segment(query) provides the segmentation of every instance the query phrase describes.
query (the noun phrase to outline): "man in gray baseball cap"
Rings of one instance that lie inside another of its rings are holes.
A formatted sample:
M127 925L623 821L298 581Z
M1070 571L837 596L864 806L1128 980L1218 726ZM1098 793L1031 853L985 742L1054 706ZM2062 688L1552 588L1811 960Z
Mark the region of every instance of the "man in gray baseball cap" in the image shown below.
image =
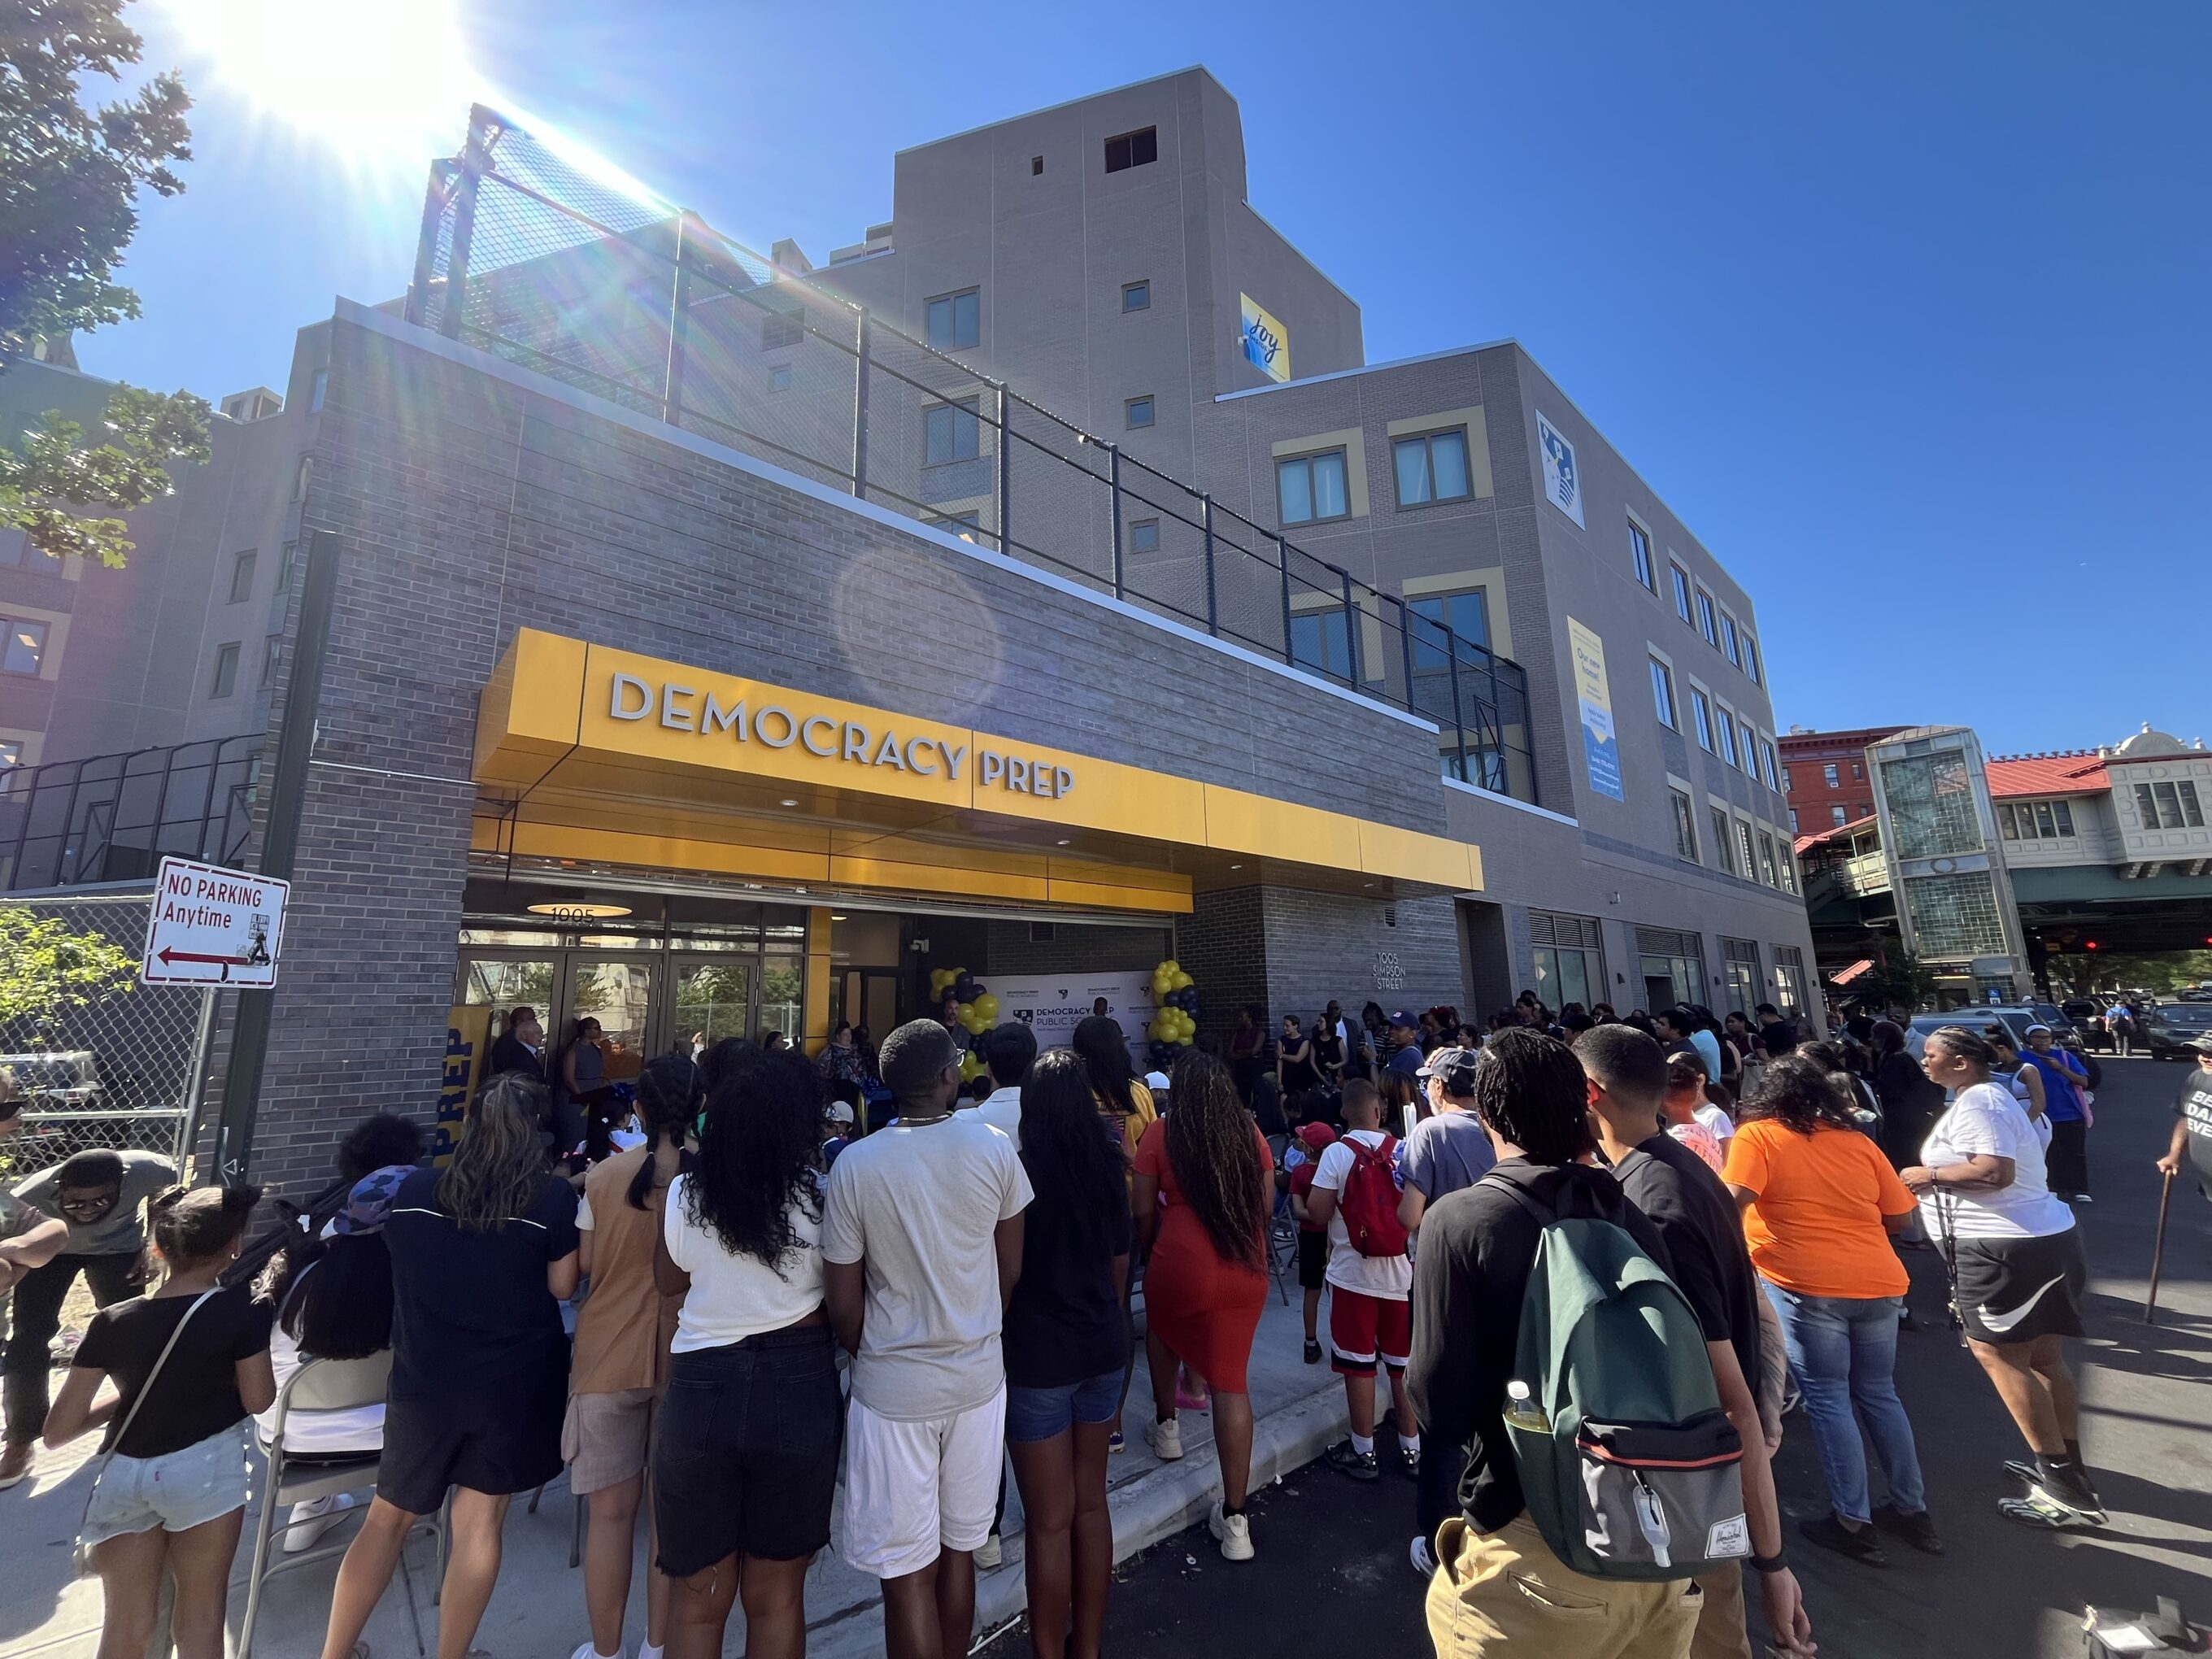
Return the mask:
M2174 1103L2177 1119L2169 1151L2157 1161L2157 1167L2169 1176L2182 1170L2185 1160L2194 1172L2202 1192L2212 1197L2212 1033L2196 1036L2184 1044L2197 1054L2197 1066L2181 1085Z

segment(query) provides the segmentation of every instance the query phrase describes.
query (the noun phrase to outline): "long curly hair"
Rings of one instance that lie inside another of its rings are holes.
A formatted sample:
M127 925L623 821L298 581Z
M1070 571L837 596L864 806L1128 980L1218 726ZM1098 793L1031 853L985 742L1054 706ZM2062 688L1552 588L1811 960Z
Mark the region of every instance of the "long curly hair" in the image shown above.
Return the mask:
M674 1054L655 1058L642 1067L637 1086L637 1114L647 1134L646 1156L627 1188L625 1198L633 1209L647 1210L647 1199L653 1188L656 1154L664 1144L681 1147L704 1094L697 1067L684 1054Z
M822 1081L812 1065L795 1051L769 1053L723 1080L710 1096L694 1168L685 1183L684 1212L690 1223L712 1234L729 1254L750 1255L784 1276L786 1263L800 1244L791 1215L795 1209L817 1223L822 1218L823 1196L818 1163L824 1103Z
M1253 1121L1240 1102L1229 1071L1218 1060L1195 1049L1187 1049L1174 1063L1165 1133L1167 1155L1182 1195L1222 1260L1257 1272L1264 1269L1267 1206L1262 1193L1262 1166Z
M545 1153L538 1132L547 1106L547 1088L516 1072L494 1077L469 1104L451 1159L436 1184L435 1200L465 1232L501 1231L509 1219L525 1214L538 1197L547 1172Z
M1822 1126L1856 1132L1858 1127L1845 1096L1838 1090L1826 1068L1818 1060L1796 1053L1771 1060L1742 1102L1741 1115L1744 1121L1774 1120L1797 1134L1810 1137Z
M1034 1202L1070 1219L1078 1236L1087 1243L1103 1243L1128 1206L1121 1144L1105 1131L1093 1098L1091 1076L1082 1059L1068 1048L1053 1048L1036 1057L1020 1090L1020 1155L1035 1194Z

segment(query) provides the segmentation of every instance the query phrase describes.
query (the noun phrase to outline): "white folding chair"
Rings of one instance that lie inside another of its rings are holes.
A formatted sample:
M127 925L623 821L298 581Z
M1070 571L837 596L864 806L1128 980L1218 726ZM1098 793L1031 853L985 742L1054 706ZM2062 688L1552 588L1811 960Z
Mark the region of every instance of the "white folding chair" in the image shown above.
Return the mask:
M272 1431L262 1447L268 1463L254 1527L254 1547L246 1606L239 1641L238 1659L251 1659L264 1583L279 1574L342 1555L348 1546L343 1540L271 1559L272 1543L294 1523L278 1522L278 1509L375 1485L381 1459L374 1456L341 1464L294 1462L283 1449L285 1422L290 1413L349 1409L384 1403L393 1355L387 1350L363 1358L347 1360L309 1359L287 1381L276 1402ZM437 1534L441 1558L444 1547L443 1512L416 1521ZM400 1563L403 1577L408 1572L404 1553Z

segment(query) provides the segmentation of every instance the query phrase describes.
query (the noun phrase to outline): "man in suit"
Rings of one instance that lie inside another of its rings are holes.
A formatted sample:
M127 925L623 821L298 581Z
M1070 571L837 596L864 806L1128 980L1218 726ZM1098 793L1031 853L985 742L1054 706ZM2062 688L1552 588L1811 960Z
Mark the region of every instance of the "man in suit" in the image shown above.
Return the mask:
M526 1006L515 1007L508 1016L505 1032L492 1045L489 1075L493 1076L517 1071L542 1084L546 1081L543 1062L544 1031L534 1009Z

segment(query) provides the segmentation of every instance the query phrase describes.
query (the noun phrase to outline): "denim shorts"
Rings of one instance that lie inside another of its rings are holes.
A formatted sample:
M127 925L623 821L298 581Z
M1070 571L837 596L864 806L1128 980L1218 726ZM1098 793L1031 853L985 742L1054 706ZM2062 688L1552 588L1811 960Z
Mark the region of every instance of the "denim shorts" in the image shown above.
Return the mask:
M82 1542L88 1547L118 1537L159 1529L178 1534L244 1508L249 1498L245 1433L242 1424L171 1453L149 1458L114 1455L100 1472L86 1516Z
M1010 1443L1030 1443L1048 1440L1079 1424L1098 1425L1110 1421L1119 1408L1124 1371L1120 1367L1075 1383L1044 1388L1009 1385L1006 1437Z

